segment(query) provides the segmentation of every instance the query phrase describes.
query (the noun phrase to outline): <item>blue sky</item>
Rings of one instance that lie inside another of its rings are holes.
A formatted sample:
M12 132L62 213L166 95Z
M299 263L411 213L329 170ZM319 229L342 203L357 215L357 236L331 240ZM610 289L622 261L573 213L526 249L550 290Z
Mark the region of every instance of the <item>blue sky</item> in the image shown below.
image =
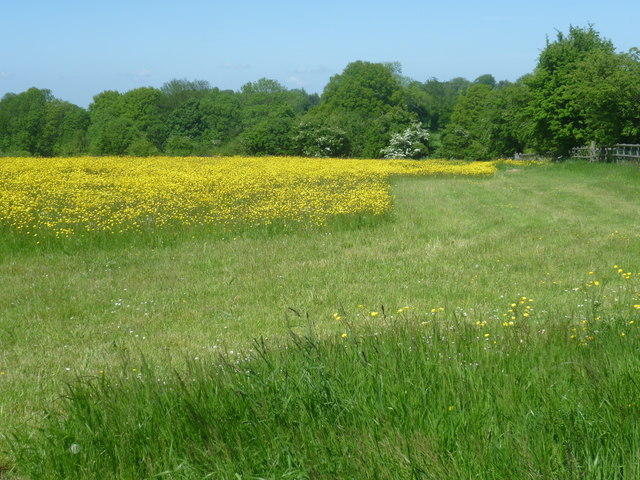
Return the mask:
M568 31L569 25L584 26L591 23L622 52L640 44L637 22L640 17L640 1L584 1L542 0L529 2L495 0L477 1L373 1L326 0L317 2L285 0L260 1L146 0L79 1L73 0L0 0L0 94L21 92L32 86L51 89L56 97L87 107L95 94L105 90L125 91L142 86L159 86L174 78L203 79L220 88L237 90L247 82L265 77L277 80L286 86L320 93L332 75L341 72L350 61L400 61L405 75L420 81L433 77L444 80L459 76L472 79L489 72L499 80L513 80L532 71L547 36L554 39L557 30Z

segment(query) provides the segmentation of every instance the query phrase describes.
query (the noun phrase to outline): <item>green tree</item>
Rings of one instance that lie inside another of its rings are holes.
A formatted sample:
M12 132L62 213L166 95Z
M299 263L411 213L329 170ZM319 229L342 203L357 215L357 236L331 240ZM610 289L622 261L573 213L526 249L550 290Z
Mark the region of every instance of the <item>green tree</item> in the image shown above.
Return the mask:
M82 108L65 101L55 99L46 105L45 121L40 136L41 149L48 156L71 156L85 153L87 146L86 136L89 124L89 114Z
M242 122L241 102L238 94L230 90L221 91L215 87L209 94L199 101L199 108L204 128L202 139L203 144L208 148L218 150L231 143L234 138L236 138L243 129ZM228 153L239 153L232 150Z
M141 87L121 94L113 91L106 91L95 96L93 102L89 107L89 112L91 123L89 130L89 139L91 152L98 155L121 155L125 154L140 155L152 155L160 152L166 139L166 123L161 112L162 93L157 89L150 87Z
M270 116L262 118L260 122L245 130L240 137L240 141L246 154L253 155L291 155L295 153L295 148L293 143L294 123L296 116L294 110L287 106L284 106L273 112Z
M90 152L95 155L126 155L129 147L133 142L137 136L132 120L120 116L107 119L99 123L93 123L89 130Z
M490 74L483 74L474 80L473 84L482 84L487 85L492 88L494 88L497 84L496 80L494 76Z
M472 83L461 77L457 77L448 81L442 82L434 78L428 80L423 84L422 88L430 100L425 107L426 116L421 118L425 126L430 130L434 132L445 128L449 122L455 106L460 96L465 93Z
M348 65L341 74L333 76L325 88L321 100L321 105L327 108L345 112L353 112L365 117L375 116L384 114L394 107L403 106L403 97L400 83L388 67L379 63L356 61Z
M164 83L160 89L162 96L160 103L160 108L169 113L183 104L192 101L196 101L205 97L212 89L208 81L202 80L198 80L190 81L186 79L174 79Z
M104 91L94 96L93 101L89 106L88 110L90 118L90 126L88 131L89 147L91 153L97 155L120 155L124 154L132 140L131 130L133 126L131 121L125 121L120 118L123 112L121 97L120 93L116 91Z
M333 132L334 146L344 155L358 157L380 157L382 148L386 147L391 136L417 120L416 114L410 112L407 106L406 96L398 74L399 68L391 68L383 64L358 61L349 64L341 74L332 77L323 92L319 105L309 110L302 120L302 124L315 125L328 125ZM306 137L303 142L296 147L300 150L308 149L310 145L322 145L324 140L313 141ZM321 129L316 129L321 137L325 134ZM297 136L298 140L302 142L302 136Z
M199 103L197 100L191 100L182 104L167 116L165 126L168 133L167 139L164 145L164 151L169 154L178 155L191 155L201 153L206 153L203 143L203 136L206 126L204 122Z
M18 94L8 93L0 101L0 153L4 154L45 156L77 154L83 152L88 122L88 116L83 109L67 102L56 99L49 90L31 88L26 91Z
M526 76L513 83L501 82L492 91L485 110L480 120L486 138L488 152L491 157L507 157L526 150L531 141L532 122L527 110L530 100L530 93L526 83Z
M565 93L568 101L574 105L584 120L584 132L576 140L585 143L589 140L593 140L600 145L619 143L640 143L640 73L640 59L635 51L612 55L607 52L595 51L576 63L575 68L567 76L568 84L574 87Z
M490 158L490 153L488 145L485 118L493 89L487 84L476 83L471 86L455 105L450 122L445 129L442 136L442 143L439 155L450 158L473 160L484 160Z
M603 39L593 27L581 28L571 26L567 37L560 31L555 41L547 43L539 58L535 71L527 80L531 98L528 109L533 121L533 137L534 147L541 152L552 151L562 156L567 155L571 148L586 143L594 138L594 127L589 125L589 111L585 107L585 102L591 102L594 90L583 83L603 80L607 68L595 71L588 66L592 61L601 66L612 63L616 55L613 44L609 40ZM588 79L579 70L587 68L596 76ZM588 97L582 97L578 92L587 93Z
M263 78L255 82L250 82L244 85L238 95L240 123L242 132L237 138L239 145L245 153L252 154L287 155L295 153L296 149L292 139L296 136L297 120L314 104L314 96L308 96L304 90L288 90L277 81Z

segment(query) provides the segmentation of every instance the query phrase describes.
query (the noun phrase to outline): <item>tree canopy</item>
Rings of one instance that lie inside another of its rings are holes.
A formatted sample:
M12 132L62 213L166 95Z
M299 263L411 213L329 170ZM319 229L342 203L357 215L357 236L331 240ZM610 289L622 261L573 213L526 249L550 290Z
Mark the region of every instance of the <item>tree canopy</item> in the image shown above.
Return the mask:
M499 81L490 73L482 74L472 81L459 77L446 81L430 78L423 81L404 77L399 62L380 63L357 61L348 64L341 73L332 76L320 96L301 89L288 89L276 80L263 78L245 84L237 91L218 89L205 80L174 79L157 88L143 87L124 92L106 90L96 95L87 110L54 97L50 90L33 88L19 94L7 93L0 101L0 154L46 156L91 154L98 155L208 155L223 154L340 156L345 157L419 156L433 155L449 158L488 159L524 151L567 155L571 148L594 141L599 144L640 143L640 49L619 52L590 25L584 28L570 26L568 33L558 32L554 40L547 39L534 71L513 82Z

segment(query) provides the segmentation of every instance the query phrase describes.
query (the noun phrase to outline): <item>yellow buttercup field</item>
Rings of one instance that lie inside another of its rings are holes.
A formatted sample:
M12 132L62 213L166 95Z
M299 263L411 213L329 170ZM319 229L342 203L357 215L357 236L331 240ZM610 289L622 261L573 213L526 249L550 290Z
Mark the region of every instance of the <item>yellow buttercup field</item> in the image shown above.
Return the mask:
M380 215L390 209L392 200L389 189L388 178L395 175L462 175L481 176L492 175L496 169L495 162L466 163L443 160L410 161L406 160L360 160L272 157L177 158L173 157L81 157L48 159L38 158L0 158L0 225L25 235L66 237L81 236L94 232L121 233L136 231L149 231L170 226L224 225L245 224L265 225L275 221L294 222L322 225L332 216L365 214Z

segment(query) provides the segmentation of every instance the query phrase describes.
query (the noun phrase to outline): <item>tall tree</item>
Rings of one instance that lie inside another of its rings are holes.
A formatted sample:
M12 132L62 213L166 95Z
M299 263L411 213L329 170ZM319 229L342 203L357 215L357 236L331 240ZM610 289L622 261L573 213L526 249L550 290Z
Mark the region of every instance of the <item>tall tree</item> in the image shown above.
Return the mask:
M450 122L445 129L442 136L442 145L439 153L445 157L472 160L484 160L489 158L490 154L488 146L487 132L485 126L485 116L491 99L492 89L489 85L481 83L474 83L460 98L454 108Z
M46 156L81 153L84 147L84 140L88 123L88 117L84 110L72 104L54 98L50 90L31 88L26 91L18 94L6 94L0 101L0 153L11 154Z
M526 76L513 83L505 82L498 83L490 95L485 112L481 119L482 127L485 131L485 137L489 154L493 157L500 157L511 156L518 152L523 152L531 142L532 122L527 110L530 100L530 93L526 83Z
M601 38L599 34L592 26L581 28L571 26L566 36L560 31L555 41L549 42L541 53L534 73L528 78L527 82L531 95L529 111L533 121L533 139L535 148L541 152L552 151L560 155L567 155L572 147L584 144L593 139L594 131L588 124L588 114L582 102L590 99L580 99L576 89L584 87L581 80L586 80L578 71L597 58L599 63L606 58L612 61L616 54L613 45L609 40ZM594 72L600 79L603 72Z
M423 121L426 127L433 131L442 130L449 122L455 106L459 98L470 86L471 82L461 77L457 77L450 80L442 82L434 78L427 80L423 85L423 89L431 100L430 104L426 109L427 114Z
M162 117L160 106L163 93L153 87L142 87L121 94L113 91L105 91L95 96L93 102L89 107L89 112L91 123L89 130L89 137L91 152L100 155L121 155L125 154L138 155L147 155L156 154L160 152L166 139L166 127Z
M160 90L162 94L162 98L159 104L164 111L171 112L186 102L203 99L212 89L208 81L202 80L173 79L163 84Z
M593 140L601 145L620 143L640 143L640 61L639 52L633 51L613 55L600 51L594 52L576 63L576 68L568 74L568 84L573 86L565 95L581 114L584 119L584 133L580 140Z
M409 111L397 67L376 63L358 61L349 64L342 73L332 77L323 92L319 105L311 109L302 121L304 125L305 146L299 145L301 149L310 148L309 139L313 128L317 128L317 135L321 136L328 131L333 132L330 143L347 156L364 157L382 157L381 150L387 146L392 134L402 130L417 120L417 116ZM315 142L318 146L324 142ZM344 147L350 149L346 153Z
M356 61L348 65L341 74L333 76L325 88L321 100L321 104L329 108L345 112L356 113L362 116L373 116L385 114L395 107L402 105L403 99L400 83L391 70L385 64Z

